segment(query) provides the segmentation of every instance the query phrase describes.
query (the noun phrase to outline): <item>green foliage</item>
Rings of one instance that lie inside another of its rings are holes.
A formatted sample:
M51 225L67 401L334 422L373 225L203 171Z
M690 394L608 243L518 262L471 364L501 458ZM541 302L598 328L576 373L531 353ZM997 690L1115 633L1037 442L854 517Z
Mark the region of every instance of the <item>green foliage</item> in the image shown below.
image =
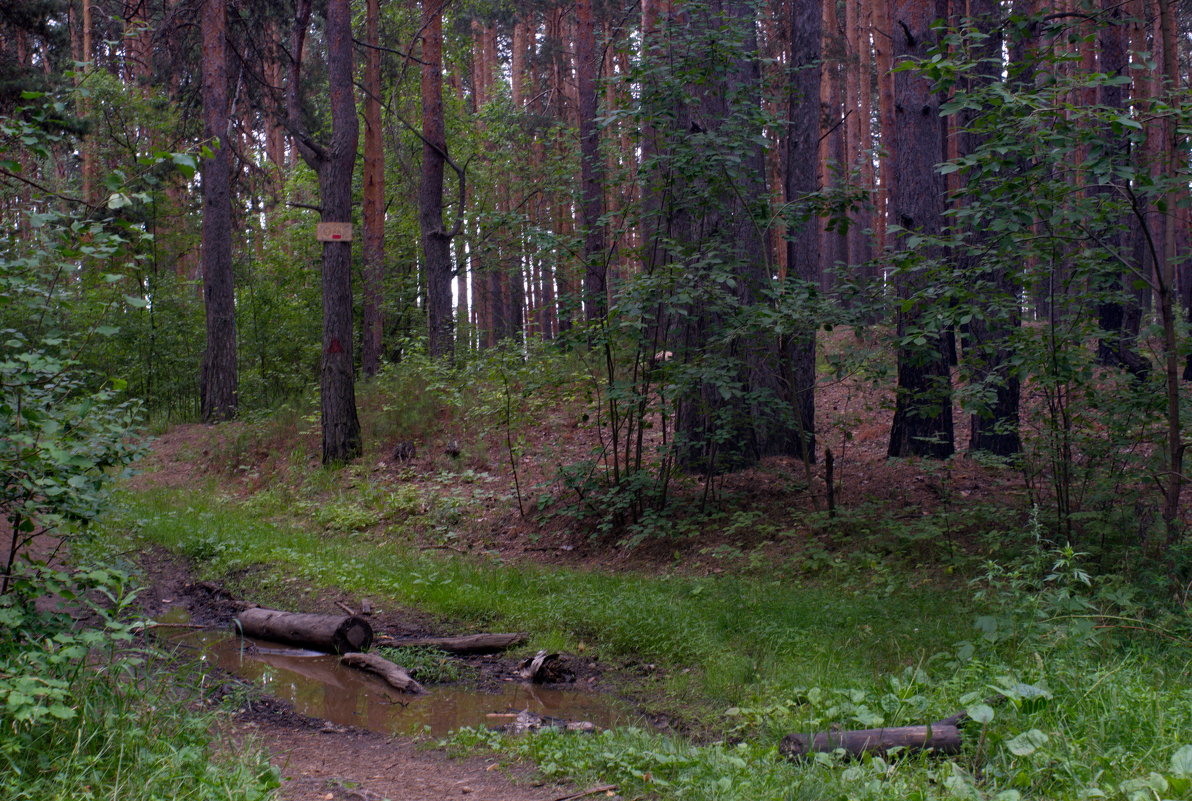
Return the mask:
M106 499L109 483L139 452L127 434L137 420L137 404L117 402L114 390L90 391L76 375L66 359L32 347L19 332L0 330L0 435L0 510L14 533L14 542L5 565L7 574L22 544L36 534L47 530L62 531L67 526L94 520Z
M938 53L913 67L949 97L942 110L957 119L975 144L972 151L939 167L959 179L958 201L949 208L950 228L940 237L921 234L906 257L907 268L919 271L919 291L909 301L933 309L927 321L903 337L910 341L950 329L960 330L965 352L957 397L965 411L989 418L996 389L1020 380L1031 426L1023 428L1023 454L1013 462L1021 468L1033 503L1060 537L1097 549L1107 563L1119 561L1122 553L1153 553L1180 539L1185 524L1177 520L1180 453L1176 432L1192 408L1192 400L1171 367L1189 351L1187 327L1172 305L1173 278L1183 254L1162 254L1156 224L1172 193L1187 185L1186 169L1170 170L1146 144L1149 128L1167 125L1183 128L1192 117L1192 93L1174 91L1145 105L1124 107L1082 101L1129 84L1129 76L1061 68L1071 54L1030 48L1020 62L995 68L987 62L988 31L965 27L946 33ZM1143 315L1136 296L1140 290L1155 294L1155 316L1134 333L1128 328L1104 328L1108 308L1124 318ZM1033 35L1062 36L1066 23L1041 17L1031 20ZM949 256L931 264L915 258L914 247L932 248ZM1005 336L979 341L971 334L979 326L1002 330ZM1009 26L1009 51L1015 53L1026 27ZM1025 300L1035 319L1020 325ZM1123 509L1122 497L1133 497L1132 509Z
M214 752L210 744L211 713L195 710L190 693L179 695L180 677L154 667L148 653L132 648L134 625L126 621L135 594L127 576L113 569L95 568L68 573L39 568L19 569L11 591L0 600L0 705L5 723L0 732L0 796L13 801L55 799L152 801L166 797L210 801L266 801L280 782L264 757L250 751L233 760ZM77 611L88 611L95 625L79 628L68 614L37 611L33 600L48 592Z

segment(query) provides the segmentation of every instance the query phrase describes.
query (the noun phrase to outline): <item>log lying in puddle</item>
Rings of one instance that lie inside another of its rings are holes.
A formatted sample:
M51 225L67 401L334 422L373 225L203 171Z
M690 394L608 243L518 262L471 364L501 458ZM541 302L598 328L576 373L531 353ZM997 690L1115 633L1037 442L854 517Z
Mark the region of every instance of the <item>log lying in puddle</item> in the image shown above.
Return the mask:
M930 749L941 754L953 754L959 752L961 745L961 735L957 726L937 723L932 725L909 726L879 729L828 731L811 735L791 734L784 738L779 747L780 753L791 759L799 759L815 752L831 752L842 748L849 757L858 757L866 753L883 755L897 746L907 750L919 750Z
M295 613L259 608L250 608L240 613L235 620L236 629L244 635L275 642L285 643L325 652L343 654L366 650L372 644L373 634L370 624L360 617Z
M375 674L381 678L392 687L402 692L413 693L423 693L423 687L407 673L405 669L375 654L349 653L343 655L340 661L343 665Z
M504 650L518 645L526 641L526 635L519 633L482 633L484 634L467 635L452 637L430 637L386 638L387 644L399 647L414 647L431 648L454 654L470 654L489 653Z

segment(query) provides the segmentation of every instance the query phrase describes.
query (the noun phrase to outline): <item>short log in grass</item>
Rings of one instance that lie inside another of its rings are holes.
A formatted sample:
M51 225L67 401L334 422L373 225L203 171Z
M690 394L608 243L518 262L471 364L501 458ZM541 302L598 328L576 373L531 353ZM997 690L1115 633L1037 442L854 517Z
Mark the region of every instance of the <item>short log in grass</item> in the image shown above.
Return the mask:
M842 748L849 757L858 757L866 753L885 754L895 748L910 750L922 750L929 749L940 754L953 754L959 752L961 745L961 733L956 725L938 724L877 729L826 731L811 735L791 734L784 738L779 747L780 753L793 760L801 759L816 751L830 753Z

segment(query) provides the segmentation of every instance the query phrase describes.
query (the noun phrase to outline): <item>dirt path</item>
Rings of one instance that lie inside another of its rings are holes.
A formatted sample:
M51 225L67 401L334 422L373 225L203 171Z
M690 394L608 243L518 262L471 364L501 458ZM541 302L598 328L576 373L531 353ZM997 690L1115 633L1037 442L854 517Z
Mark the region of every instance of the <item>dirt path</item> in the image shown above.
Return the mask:
M236 718L224 744L235 747L247 742L266 749L282 777L281 798L290 801L444 801L459 798L491 801L551 801L575 792L563 786L533 783L529 769L502 770L496 761L479 758L453 759L439 751L423 749L408 738L391 738L359 729L325 725L314 719L304 718L274 704L250 704Z

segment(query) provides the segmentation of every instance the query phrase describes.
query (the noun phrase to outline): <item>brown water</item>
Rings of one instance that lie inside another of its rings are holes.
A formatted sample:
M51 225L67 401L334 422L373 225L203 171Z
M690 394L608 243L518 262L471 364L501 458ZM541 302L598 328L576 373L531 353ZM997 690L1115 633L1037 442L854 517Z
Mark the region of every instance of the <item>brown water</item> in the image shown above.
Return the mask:
M494 693L456 685L430 686L425 694L409 695L396 692L379 679L355 669L343 667L336 656L240 637L229 633L201 630L178 633L165 628L167 642L197 653L197 658L248 680L264 692L293 705L298 713L343 725L351 725L383 733L444 735L464 726L496 727L509 721L509 716L522 710L571 721L589 721L602 728L616 724L626 717L609 698L599 693L549 689L511 681ZM186 611L176 608L160 618L162 622L185 622Z

